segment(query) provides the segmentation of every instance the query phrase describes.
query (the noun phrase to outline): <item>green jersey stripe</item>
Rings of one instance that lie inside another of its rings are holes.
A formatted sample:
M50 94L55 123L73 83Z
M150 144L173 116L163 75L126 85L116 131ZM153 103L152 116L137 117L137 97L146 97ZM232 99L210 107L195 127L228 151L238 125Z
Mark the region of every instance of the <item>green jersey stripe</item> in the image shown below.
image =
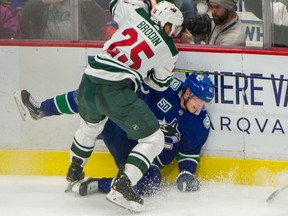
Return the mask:
M96 59L100 61L97 61L97 62L108 65L115 66L113 67L118 68L120 69L129 72L127 73L131 72L130 73L135 75L136 74L137 79L143 80L143 78L142 74L137 71L138 70L133 70L133 69L126 66L127 65L120 64L120 63L115 61L112 59L107 59L100 56L97 56ZM118 71L119 73L119 70Z
M109 5L110 13L113 15L116 8L116 4L117 5L119 0L111 0L110 4Z
M134 75L132 76L136 78L134 80L136 81L137 85L140 85L143 79L142 75L138 72L134 70L129 69L120 64L119 64L114 61L113 61L99 57L100 56L97 56L97 60L93 59L89 64L93 69L95 69L103 71L105 73L110 73L108 72L115 73L120 73ZM99 76L94 76L97 77Z
M150 77L153 81L155 83L159 86L162 87L169 87L173 77L171 76L165 78L167 79L163 80L156 79L158 78L154 76L156 75L155 74L151 74Z

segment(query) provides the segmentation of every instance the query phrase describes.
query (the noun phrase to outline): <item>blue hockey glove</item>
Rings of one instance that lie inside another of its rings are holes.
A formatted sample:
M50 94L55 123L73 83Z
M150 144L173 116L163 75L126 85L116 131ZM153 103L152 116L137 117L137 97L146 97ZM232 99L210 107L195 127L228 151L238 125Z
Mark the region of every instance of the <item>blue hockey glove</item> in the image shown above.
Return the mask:
M200 183L195 176L191 173L187 171L181 171L177 177L176 181L178 190L183 192L188 191L186 192L196 191L200 189Z

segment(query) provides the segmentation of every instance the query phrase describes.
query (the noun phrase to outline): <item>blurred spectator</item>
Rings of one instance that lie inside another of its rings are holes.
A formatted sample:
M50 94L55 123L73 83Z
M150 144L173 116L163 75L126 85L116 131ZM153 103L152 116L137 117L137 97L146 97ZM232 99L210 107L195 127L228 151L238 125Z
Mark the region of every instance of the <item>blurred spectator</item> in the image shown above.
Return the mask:
M97 3L102 7L105 12L105 24L102 29L102 34L103 32L102 39L105 40L109 40L117 29L118 27L117 23L114 21L110 12L109 6L110 2L109 0L97 0Z
M235 46L246 46L246 38L243 24L241 22L236 12L237 8L237 0L207 0L208 5L210 9L211 15L213 20L212 25L212 30L208 38L208 44L218 45ZM188 31L184 31L181 36L181 42L187 43L194 44L194 36Z
M207 8L202 8L206 5L207 7L206 0L174 0L173 2L179 9L182 13L184 18L184 21L182 25L183 26L182 30L183 32L188 31L190 35L193 35L193 38L194 42L192 43L200 44L201 40L205 40L205 39L211 31L211 20L208 14L207 13ZM174 38L174 43L179 43L186 42L181 40L181 37L177 37L179 38Z
M21 14L21 12L25 4L26 0L12 0L11 3L11 4L18 12L20 16Z
M71 36L70 4L70 0L28 0L25 5L22 12L22 20L24 24L23 31L26 38L35 39L58 40L70 40ZM105 16L104 11L98 4L96 0L79 0L80 14L79 20L80 32L80 40L100 40L102 35L101 29L105 23Z
M288 39L287 41L288 33L288 0L278 0L274 2L273 3L273 20L274 42L274 46L277 47L288 47ZM254 15L260 19L262 19L262 0L245 0L245 5L247 9L247 10L251 11Z
M17 12L15 8L11 5L11 2L0 0L0 39L17 39L21 38L20 23L19 17Z
M208 37L207 36L211 31L211 20L209 16L208 14L207 16L207 8L202 8L206 6L207 6L206 1L203 3L202 1L192 0L174 0L175 3L182 13L184 18L183 27L183 31L188 31L193 35L194 39L194 43L200 44L202 38Z
M110 0L97 0L97 3L105 10L109 10L109 8Z

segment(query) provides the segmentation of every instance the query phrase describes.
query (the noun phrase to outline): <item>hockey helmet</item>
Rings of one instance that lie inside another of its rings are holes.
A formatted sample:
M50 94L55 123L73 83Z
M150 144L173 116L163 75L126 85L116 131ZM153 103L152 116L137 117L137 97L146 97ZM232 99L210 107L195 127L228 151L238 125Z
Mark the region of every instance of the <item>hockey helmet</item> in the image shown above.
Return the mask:
M190 87L190 94L189 98L192 98L193 96L194 95L201 99L202 100L208 103L211 102L214 97L214 86L211 80L208 75L204 74L200 74L194 73L187 77L184 83L184 88Z
M154 5L151 12L151 19L157 23L162 28L164 27L166 23L168 23L172 24L172 30L169 36L178 36L182 29L183 17L182 13L174 4L167 1L162 1Z

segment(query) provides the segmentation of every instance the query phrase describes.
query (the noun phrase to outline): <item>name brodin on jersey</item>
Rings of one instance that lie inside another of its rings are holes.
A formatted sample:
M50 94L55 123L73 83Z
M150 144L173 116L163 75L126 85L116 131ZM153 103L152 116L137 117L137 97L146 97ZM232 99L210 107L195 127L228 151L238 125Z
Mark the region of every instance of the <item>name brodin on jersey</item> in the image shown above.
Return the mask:
M162 41L158 33L149 23L145 21L141 21L136 27L142 32L143 32L146 37L147 35L147 38L151 41L154 46L155 47L159 45Z

